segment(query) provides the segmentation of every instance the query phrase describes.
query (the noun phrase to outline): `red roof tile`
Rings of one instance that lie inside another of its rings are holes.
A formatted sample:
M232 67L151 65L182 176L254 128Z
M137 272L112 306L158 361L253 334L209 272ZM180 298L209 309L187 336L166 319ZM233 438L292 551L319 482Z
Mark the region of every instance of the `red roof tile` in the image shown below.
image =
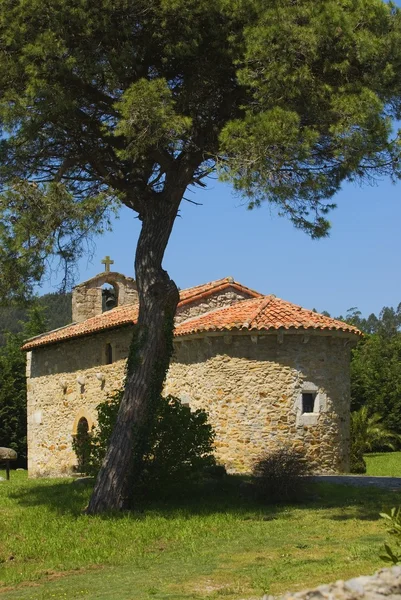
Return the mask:
M178 325L175 330L175 336L181 336L210 331L218 331L239 329L258 330L278 329L283 328L336 330L361 335L358 329L341 321L333 319L279 299L274 296L264 296L233 281L230 277L180 292L181 300L178 307L225 288L233 286L257 297L239 301L232 305L214 310L197 317L191 318ZM74 323L28 340L22 348L26 350L86 335L108 329L136 323L138 316L138 305L124 305L78 323Z
M41 346L53 343L107 329L127 324L134 324L138 316L138 307L134 305L125 305L111 310L86 320L80 323L74 323L41 335L27 341L22 348L24 350L29 350L35 347ZM180 300L178 307L185 305L231 287L255 297L261 297L261 294L237 282L231 277L221 279L180 291Z
M137 321L138 315L138 305L125 305L113 309L79 323L74 323L30 339L26 342L22 348L24 350L29 350L33 348L74 338L100 331L129 324L133 324Z
M245 329L249 330L294 329L311 329L334 330L361 335L360 331L355 327L288 302L271 295L253 299L240 301L230 306L224 307L187 320L176 327L174 336L181 336L198 333L216 331Z
M222 279L213 281L205 284L186 289L180 291L180 301L178 306L182 306L194 301L200 299L227 288L230 287L243 292L252 297L262 297L262 294L243 285L236 281L231 277L227 277Z

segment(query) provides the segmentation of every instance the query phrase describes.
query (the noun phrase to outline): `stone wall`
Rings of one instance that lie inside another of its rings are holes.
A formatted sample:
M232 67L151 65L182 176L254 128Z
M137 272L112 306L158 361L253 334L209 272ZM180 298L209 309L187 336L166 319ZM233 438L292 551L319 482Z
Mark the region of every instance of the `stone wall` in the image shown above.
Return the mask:
M292 334L251 335L247 333L235 335L215 335L175 341L175 353L167 378L165 393L176 395L193 408L205 408L216 431L216 456L232 471L249 471L254 460L264 451L289 442L297 448L306 448L309 459L316 471L329 473L346 470L348 466L349 420L349 366L350 352L347 338L341 335L331 337L318 332L308 337ZM125 363L133 330L132 326L120 328L35 349L28 364L28 433L29 455L28 465L30 476L62 475L70 473L76 461L71 442L79 417L84 416L91 426L96 417L96 406L106 398L107 394L120 387L124 379ZM316 396L314 414L301 414L301 391L312 391ZM114 363L106 364L106 344L112 344ZM83 376L84 384L78 381Z
M380 600L400 600L401 596L401 566L396 566L391 568L382 569L372 576L362 576L346 581L338 581L332 584L320 586L312 590L294 593L288 593L282 596L280 600ZM273 596L265 595L262 600L275 600Z
M28 382L28 468L30 477L43 476L61 476L71 474L72 468L76 463L76 456L72 449L72 437L80 417L86 417L90 426L94 423L97 415L96 406L115 390L120 388L124 380L126 359L132 335L132 327L123 328L39 348L28 354L27 370L30 375ZM115 362L106 365L106 344L111 344ZM85 382L82 386L76 379L85 378ZM104 382L98 379L97 375L104 375Z
M238 472L250 470L254 461L263 452L288 443L298 449L305 449L310 462L316 472L342 472L348 469L350 381L349 374L350 348L343 336L333 337L316 332L305 344L305 337L296 334L276 335L239 335L211 336L178 342L165 387L166 393L178 396L193 409L205 408L216 432L216 456L228 469ZM301 400L303 390L316 394L314 414L302 414Z
M223 291L213 293L205 297L198 300L189 299L186 303L178 307L175 320L176 324L179 324L186 320L200 315L215 309L231 305L241 300L253 298L250 294L240 291L233 287L229 287Z

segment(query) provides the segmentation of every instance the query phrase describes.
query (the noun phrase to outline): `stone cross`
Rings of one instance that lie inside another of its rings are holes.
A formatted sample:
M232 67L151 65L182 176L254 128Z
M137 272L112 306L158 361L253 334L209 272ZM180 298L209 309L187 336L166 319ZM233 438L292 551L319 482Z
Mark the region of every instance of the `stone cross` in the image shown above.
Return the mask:
M110 265L114 264L114 260L111 260L109 256L107 256L100 262L105 265L105 271L106 273L110 272Z

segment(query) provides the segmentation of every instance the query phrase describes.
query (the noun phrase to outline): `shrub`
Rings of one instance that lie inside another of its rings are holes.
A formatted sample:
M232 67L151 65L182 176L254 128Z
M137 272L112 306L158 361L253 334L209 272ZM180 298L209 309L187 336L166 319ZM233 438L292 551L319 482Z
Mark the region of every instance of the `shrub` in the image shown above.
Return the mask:
M401 436L387 429L382 422L382 418L378 413L370 414L367 406L363 406L362 408L351 413L351 452L350 469L351 473L366 473L366 463L363 457L364 453L383 447L393 450L395 449L395 444L400 442Z
M88 427L87 419L83 418L78 422L77 433L73 437L72 445L77 457L77 465L76 470L80 473L87 473L90 469L91 440L91 433Z
M290 447L286 446L264 455L256 461L253 470L253 481L258 495L260 499L266 502L281 502L297 500L301 499L305 491L305 476L311 474L311 470L308 463L303 454Z
M395 508L394 506L389 513L380 513L380 516L384 518L390 523L390 528L387 532L395 537L395 543L398 551L401 546L401 507ZM391 563L395 565L400 563L401 559L401 554L396 554L393 550L388 544L384 544L385 553L379 557L386 562Z
M359 446L351 441L350 462L350 472L356 474L362 474L366 473L367 467L366 462L364 458L364 454L363 447Z
M166 486L199 477L205 469L214 465L215 461L213 454L214 431L207 421L207 413L203 410L192 411L189 407L182 405L178 398L171 396L160 397L157 403L157 410L147 442L141 452L141 456L135 456L134 463L136 467L134 476L135 484L148 489L162 486ZM97 407L98 415L98 425L93 434L90 441L90 455L88 473L95 475L101 466L116 419L121 398L123 392L118 392Z

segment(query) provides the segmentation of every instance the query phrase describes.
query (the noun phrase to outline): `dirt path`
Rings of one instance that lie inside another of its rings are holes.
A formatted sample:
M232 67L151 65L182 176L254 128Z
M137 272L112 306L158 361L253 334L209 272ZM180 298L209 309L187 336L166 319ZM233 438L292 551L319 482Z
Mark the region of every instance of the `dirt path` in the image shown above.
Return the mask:
M356 475L319 475L312 478L313 481L346 485L364 487L376 487L393 491L397 491L401 490L401 477L378 476Z

